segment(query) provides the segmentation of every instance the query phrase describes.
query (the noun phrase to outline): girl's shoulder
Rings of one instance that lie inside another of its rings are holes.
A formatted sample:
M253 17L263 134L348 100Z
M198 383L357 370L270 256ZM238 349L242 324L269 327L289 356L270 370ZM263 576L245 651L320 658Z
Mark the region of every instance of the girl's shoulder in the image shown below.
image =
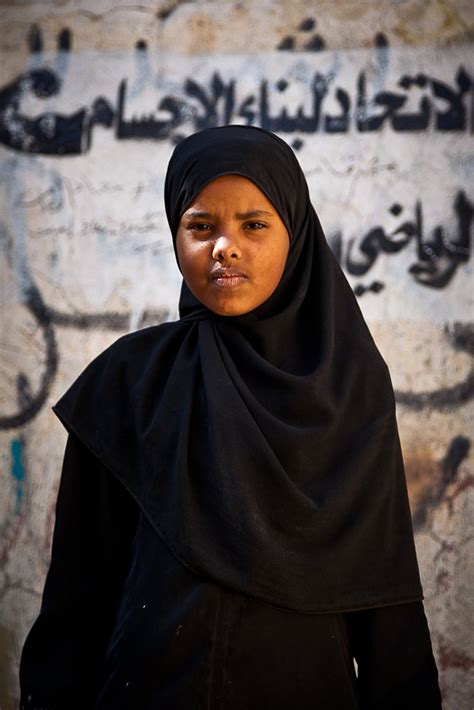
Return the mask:
M174 335L179 336L183 331L183 323L180 321L168 321L126 333L120 336L96 356L86 367L84 371L96 362L101 364L107 360L126 359L136 357L145 356L151 353L156 349L163 345L164 341L168 342Z
M93 379L98 383L104 384L113 373L114 378L120 373L132 378L142 372L148 361L152 360L161 361L164 354L174 344L178 346L187 325L179 321L167 321L162 323L133 331L122 335L95 356L83 369L72 384L71 387L80 381L84 383L86 380Z
M122 335L92 359L73 381L51 409L69 431L73 431L84 441L112 439L112 433L121 429L141 412L148 393L165 379L190 325L178 321L169 321Z

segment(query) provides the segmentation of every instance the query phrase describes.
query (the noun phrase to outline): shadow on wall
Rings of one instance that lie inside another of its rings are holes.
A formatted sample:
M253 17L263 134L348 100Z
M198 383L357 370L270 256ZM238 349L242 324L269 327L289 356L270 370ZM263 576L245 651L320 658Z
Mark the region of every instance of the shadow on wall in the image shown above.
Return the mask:
M16 680L13 676L12 659L12 652L15 640L12 631L4 626L0 626L0 698L2 701L1 710L15 710L15 700L11 695L12 690L16 685Z

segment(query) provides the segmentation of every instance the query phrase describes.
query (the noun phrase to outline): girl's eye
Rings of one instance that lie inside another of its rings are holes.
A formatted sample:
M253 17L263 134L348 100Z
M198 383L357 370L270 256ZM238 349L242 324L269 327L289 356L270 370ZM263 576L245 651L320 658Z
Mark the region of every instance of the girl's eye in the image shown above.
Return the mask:
M206 223L197 223L189 226L188 228L191 232L203 234L208 232L212 230L212 226Z
M251 229L252 230L259 230L265 228L267 225L265 223L259 222L250 222L245 225L246 227Z

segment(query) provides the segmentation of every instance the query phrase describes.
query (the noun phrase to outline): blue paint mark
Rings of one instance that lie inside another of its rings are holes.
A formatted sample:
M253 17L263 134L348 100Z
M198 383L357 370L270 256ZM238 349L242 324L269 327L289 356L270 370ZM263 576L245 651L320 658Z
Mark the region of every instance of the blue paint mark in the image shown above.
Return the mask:
M24 442L21 438L11 440L11 474L16 482L16 501L15 512L18 516L21 512L21 508L24 491L25 469L23 461Z

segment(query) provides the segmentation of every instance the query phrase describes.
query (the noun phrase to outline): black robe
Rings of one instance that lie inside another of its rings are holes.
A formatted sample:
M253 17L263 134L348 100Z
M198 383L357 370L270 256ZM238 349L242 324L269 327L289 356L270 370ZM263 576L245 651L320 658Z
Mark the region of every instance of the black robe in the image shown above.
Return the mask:
M390 378L343 273L326 242L309 196L305 178L291 149L273 134L251 127L229 126L201 132L178 145L169 164L164 200L173 238L182 213L207 182L223 174L238 174L254 181L275 207L288 230L291 246L282 279L271 297L251 313L236 317L217 316L196 300L183 282L179 319L122 336L86 367L53 408L69 432L50 570L46 584L42 611L25 644L20 670L24 708L131 708L251 709L256 708L440 708L437 678L424 611ZM358 677L354 674L353 657L360 664Z
M146 516L119 481L72 433L66 445L58 503L51 564L45 587L41 612L24 644L20 672L23 710L158 710L314 710L439 710L442 706L423 601L345 613L307 614L279 609L193 573L178 561L154 530Z

